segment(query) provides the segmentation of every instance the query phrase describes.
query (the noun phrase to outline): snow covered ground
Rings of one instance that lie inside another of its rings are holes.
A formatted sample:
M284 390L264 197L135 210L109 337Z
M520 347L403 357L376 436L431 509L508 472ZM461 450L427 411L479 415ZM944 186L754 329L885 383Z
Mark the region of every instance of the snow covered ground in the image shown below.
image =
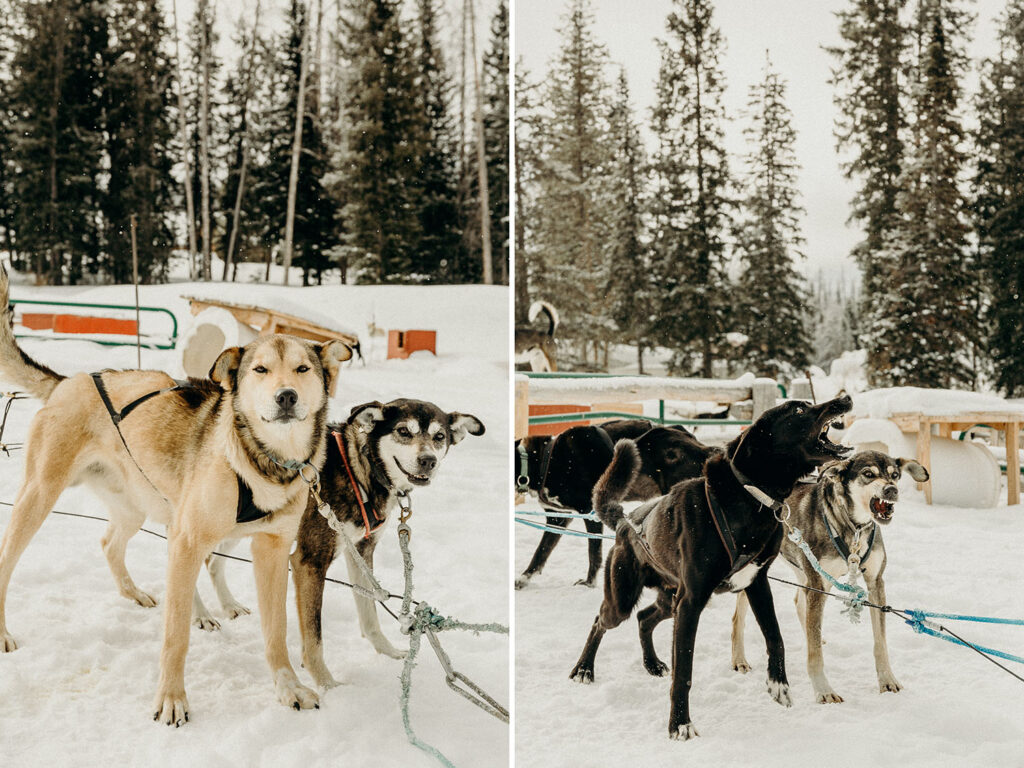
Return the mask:
M838 600L830 599L823 622L825 671L844 704L816 704L806 670L806 645L793 602L793 588L778 584L771 586L787 650L787 669L795 705L788 710L773 702L765 691L766 654L757 623L748 617L745 640L752 672L741 676L730 667L730 624L735 602L731 595L715 596L702 616L697 638L690 712L701 737L681 744L667 737L670 678L651 678L642 668L635 618L606 634L597 658L594 684L581 685L568 679L601 601L601 590L572 585L586 570L586 544L584 539L564 536L542 574L516 595L516 765L523 767L595 768L612 765L745 767L854 766L1024 766L1024 685L967 649L916 633L892 616L887 623L892 668L905 689L897 694L878 694L869 619L851 626ZM1020 558L1024 548L1024 506L979 510L925 505L912 483L902 491L894 522L884 529L888 566L885 575L889 603L895 607L1019 618L1024 616L1024 592L1020 587ZM958 623L949 626L971 641L1024 656L1024 628ZM515 526L515 570L523 570L539 539L539 531ZM654 642L663 661L671 658L671 620L656 630ZM771 574L790 579L793 571L777 561ZM1020 675L1024 666L1005 662Z
M319 711L294 712L277 704L265 660L250 566L230 561L226 574L234 592L255 614L223 623L220 632L192 630L186 675L192 722L178 731L150 721L162 632L162 609L144 609L118 596L101 551L102 522L51 516L31 543L14 574L7 602L7 625L22 647L0 657L0 760L4 766L303 766L434 766L438 763L407 743L399 710L401 662L378 656L359 634L353 601L346 588L328 583L323 614L327 665L346 684L325 694ZM412 546L417 594L440 612L470 622L508 621L508 430L507 289L498 287L324 287L284 289L278 285L176 283L141 287L141 304L171 308L184 331L191 319L182 294L216 294L230 301L260 303L282 297L365 334L369 321L383 328L426 328L438 330L438 357L419 352L407 360L384 361L385 340L363 338L368 364L345 364L331 416L342 420L354 404L403 396L432 400L445 409L473 413L485 423L488 432L454 447L432 486L415 491ZM412 680L412 724L421 738L439 748L458 766L506 766L509 729L448 690L439 664L425 642ZM505 704L509 699L508 637L450 632L441 637L456 667ZM103 347L87 341L28 341L28 353L62 373L136 366L134 347ZM165 585L166 544L142 533L129 544L127 565L140 587L161 599ZM14 285L16 297L131 304L131 286L42 288ZM377 553L377 571L384 586L400 593L403 573L394 526L390 524ZM0 455L0 501L13 501L23 473L24 453L15 450L9 458ZM88 490L68 489L55 509L102 515L105 509ZM4 441L20 441L37 405L21 400L12 409ZM142 366L180 373L176 352L142 350ZM299 634L289 588L288 633L293 665L304 683L312 683L299 666ZM395 644L405 644L394 620L382 614L383 630ZM205 574L199 588L216 616L219 607ZM0 526L6 526L11 510L0 505ZM330 575L348 578L340 561ZM248 544L234 553L248 557Z

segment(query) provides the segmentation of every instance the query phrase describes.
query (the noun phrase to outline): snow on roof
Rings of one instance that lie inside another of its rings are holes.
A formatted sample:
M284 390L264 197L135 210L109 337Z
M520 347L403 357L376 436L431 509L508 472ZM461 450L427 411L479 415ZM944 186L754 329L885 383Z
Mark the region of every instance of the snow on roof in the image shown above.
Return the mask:
M358 338L359 332L342 325L328 315L310 309L306 306L277 296L270 297L265 295L261 296L259 304L231 301L226 300L221 296L206 296L200 295L185 295L183 298L199 300L204 302L243 309L271 310L282 315L288 315L305 320L326 329Z
M852 413L854 417L888 418L895 414L910 413L934 416L973 412L1024 413L1024 404L1008 401L995 395L972 392L911 387L896 387L874 390L855 394Z

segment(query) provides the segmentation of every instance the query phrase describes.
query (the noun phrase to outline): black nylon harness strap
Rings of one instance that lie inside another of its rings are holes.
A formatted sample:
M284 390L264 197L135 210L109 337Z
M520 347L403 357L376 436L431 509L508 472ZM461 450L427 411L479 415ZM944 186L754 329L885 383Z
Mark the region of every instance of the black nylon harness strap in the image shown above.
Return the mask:
M138 464L131 451L120 428L120 423L136 408L150 399L159 395L187 388L187 383L177 382L175 386L165 388L147 393L132 401L118 412L114 407L100 372L94 372L91 376L118 435L126 451L141 474L159 494L160 492ZM236 474L238 489L238 499L236 511L236 522L240 523L256 521L271 514L255 505L251 488Z
M851 553L844 539L837 534L833 529L823 509L822 512L822 518L825 524L826 530L833 545L844 561L849 561ZM861 558L862 563L866 561L871 552L875 538L878 525L873 522L872 523L866 550ZM865 571L865 566L860 569Z

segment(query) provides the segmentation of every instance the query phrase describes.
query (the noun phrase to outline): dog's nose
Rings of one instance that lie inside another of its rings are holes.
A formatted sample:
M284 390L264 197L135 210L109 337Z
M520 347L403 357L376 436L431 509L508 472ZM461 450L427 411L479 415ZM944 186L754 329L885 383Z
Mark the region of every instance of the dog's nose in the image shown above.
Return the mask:
M889 484L883 487L882 498L887 501L896 501L898 498L898 489L896 485Z
M298 399L298 394L294 389L288 388L282 388L275 393L275 401L280 408L285 411L289 411L293 409L297 403Z
M432 454L425 453L418 456L418 465L421 472L431 472L437 467L437 458Z

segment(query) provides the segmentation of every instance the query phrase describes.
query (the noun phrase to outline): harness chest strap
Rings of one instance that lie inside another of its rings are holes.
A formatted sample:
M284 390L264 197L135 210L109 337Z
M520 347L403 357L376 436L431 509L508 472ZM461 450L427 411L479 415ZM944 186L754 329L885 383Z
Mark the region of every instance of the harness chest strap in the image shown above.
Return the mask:
M822 516L828 535L834 547L844 561L848 562L852 554L844 539L835 532L830 523L823 508ZM868 559L872 549L877 529L877 525L872 520L867 546L863 555L859 555L862 563ZM866 566L860 569L865 570Z
M342 433L335 431L331 433L335 439L352 488L356 497L364 525L364 539L369 539L372 534L386 523L386 517L380 517L372 504L367 510L368 496L356 480L350 466Z
M126 451L141 474L158 493L160 492L141 468L131 452L120 428L120 423L136 408L153 397L170 392L188 388L188 383L176 381L176 385L147 393L132 401L119 411L115 410L100 372L94 372L91 376L118 435ZM255 505L251 489L236 472L238 495L236 510L236 523L254 522L267 516L272 513Z

